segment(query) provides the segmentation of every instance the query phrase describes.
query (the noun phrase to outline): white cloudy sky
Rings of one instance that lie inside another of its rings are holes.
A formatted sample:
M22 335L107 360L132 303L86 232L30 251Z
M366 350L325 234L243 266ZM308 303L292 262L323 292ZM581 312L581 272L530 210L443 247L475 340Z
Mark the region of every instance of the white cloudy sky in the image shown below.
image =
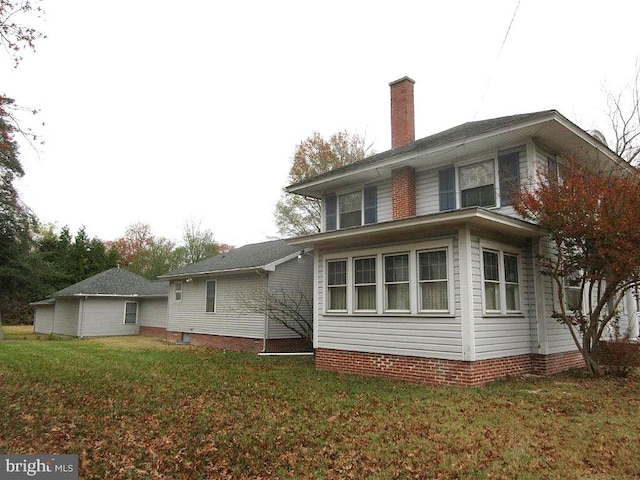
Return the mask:
M45 0L46 17L41 29L48 35L15 71L7 58L0 57L0 90L21 104L42 109L35 121L46 123L38 129L46 142L39 155L24 146L21 153L27 173L20 185L23 198L41 220L73 229L85 224L88 234L107 240L123 235L126 226L139 220L150 224L155 234L179 240L185 219L192 218L214 232L216 240L238 246L274 237L273 208L286 181L295 145L315 131L327 136L342 129L365 134L378 152L389 149L389 82L408 74L416 81L416 134L419 138L470 120L555 108L585 129L605 128L603 83L616 92L631 80L640 52L637 23L640 13L640 2L614 0L599 2L587 0L389 1L287 1ZM503 40L516 9L515 19L502 49Z

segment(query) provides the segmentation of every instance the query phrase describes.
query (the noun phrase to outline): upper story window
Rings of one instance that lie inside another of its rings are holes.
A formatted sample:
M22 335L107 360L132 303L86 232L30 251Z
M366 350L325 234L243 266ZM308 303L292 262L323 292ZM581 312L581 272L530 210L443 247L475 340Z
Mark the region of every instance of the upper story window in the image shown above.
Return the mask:
M438 171L439 205L439 211L447 211L456 209L456 204L461 208L477 206L484 207L492 207L499 206L510 205L513 194L520 188L520 151L513 151L509 153L500 153L497 157L456 168L450 167Z
M492 207L496 205L495 184L495 172L494 159L459 168L460 194L461 208L473 206Z
M328 231L375 223L377 222L377 188L375 186L339 195L331 194L325 196L325 230Z

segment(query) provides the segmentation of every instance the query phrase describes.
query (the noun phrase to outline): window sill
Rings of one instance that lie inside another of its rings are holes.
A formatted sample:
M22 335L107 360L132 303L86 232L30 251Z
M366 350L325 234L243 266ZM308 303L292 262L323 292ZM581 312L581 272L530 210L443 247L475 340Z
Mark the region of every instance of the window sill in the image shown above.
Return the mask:
M389 318L397 317L408 318L456 318L456 315L449 313L432 313L422 312L418 313L402 312L386 312L382 313L372 312L356 312L350 313L346 311L342 312L330 311L332 312L326 312L321 316L328 317L341 317L345 316L352 317L366 317Z
M484 313L481 318L495 318L516 317L525 317L526 315L522 312L515 312L501 313L497 312L493 313Z

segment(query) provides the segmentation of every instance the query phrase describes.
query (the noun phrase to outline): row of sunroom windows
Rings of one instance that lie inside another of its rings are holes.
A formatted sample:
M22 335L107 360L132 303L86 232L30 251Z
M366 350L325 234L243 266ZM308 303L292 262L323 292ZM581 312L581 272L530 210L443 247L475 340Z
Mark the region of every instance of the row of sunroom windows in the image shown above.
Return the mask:
M400 313L453 314L453 291L450 249L446 247L414 252L381 254L343 259L333 259L326 262L327 312L364 313ZM519 256L498 250L482 249L482 260L484 307L485 313L503 314L520 312L520 291ZM411 297L417 293L417 301L414 306Z

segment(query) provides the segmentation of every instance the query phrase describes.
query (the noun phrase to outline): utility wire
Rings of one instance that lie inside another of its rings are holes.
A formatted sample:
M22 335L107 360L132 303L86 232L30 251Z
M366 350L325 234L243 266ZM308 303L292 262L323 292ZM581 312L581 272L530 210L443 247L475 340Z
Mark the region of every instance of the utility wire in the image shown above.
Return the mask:
M479 109L483 102L492 80L493 74L494 73L501 56L503 50L507 41L511 28L513 24L521 2L521 0L518 0L514 11L504 37L500 48L494 63L494 67L492 69L477 107L473 117L474 122L477 117Z

